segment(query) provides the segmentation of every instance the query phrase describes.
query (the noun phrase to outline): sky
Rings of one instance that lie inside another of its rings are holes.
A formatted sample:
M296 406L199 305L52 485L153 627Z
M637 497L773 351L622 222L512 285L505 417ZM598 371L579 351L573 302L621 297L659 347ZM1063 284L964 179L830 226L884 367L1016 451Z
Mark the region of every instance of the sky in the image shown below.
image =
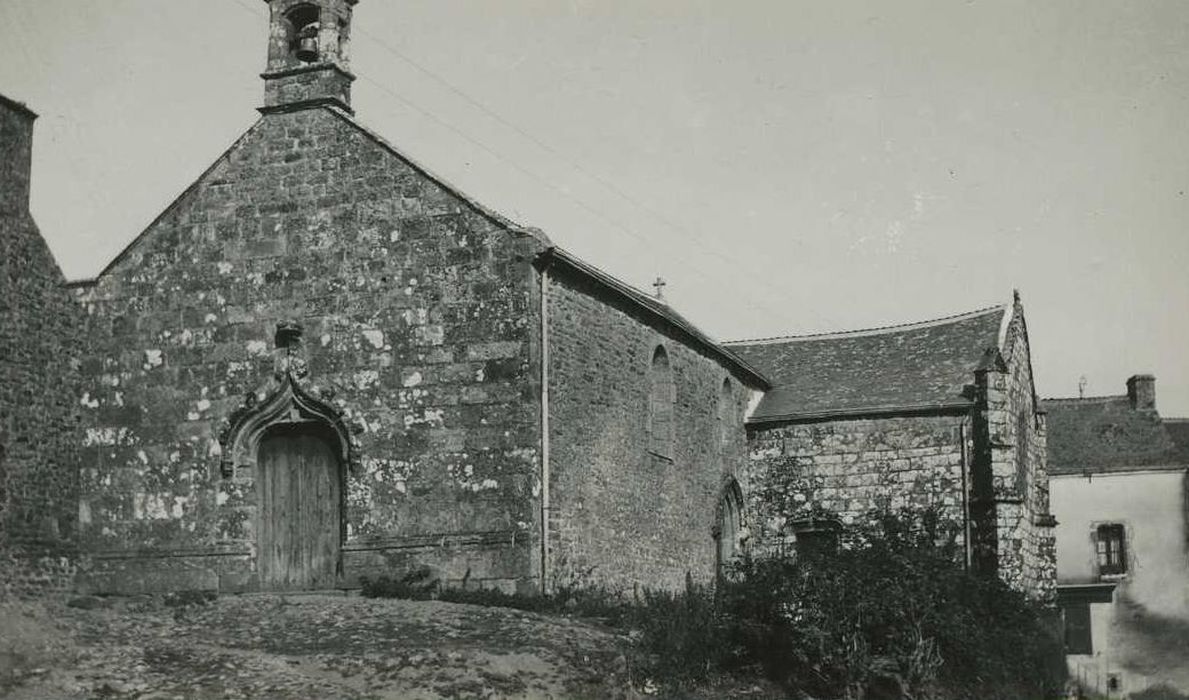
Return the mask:
M352 44L356 117L431 172L520 224L540 227L558 244L643 290L660 276L667 301L713 336L727 340L864 328L931 319L1007 302L1018 288L1025 304L1038 392L1043 396L1091 395L1123 394L1128 375L1153 372L1162 415L1189 415L1189 194L1189 3L1179 0L916 1L661 0L362 0L356 8ZM258 118L266 50L267 5L259 0L0 0L0 92L36 110L32 209L43 234L69 279L94 276Z

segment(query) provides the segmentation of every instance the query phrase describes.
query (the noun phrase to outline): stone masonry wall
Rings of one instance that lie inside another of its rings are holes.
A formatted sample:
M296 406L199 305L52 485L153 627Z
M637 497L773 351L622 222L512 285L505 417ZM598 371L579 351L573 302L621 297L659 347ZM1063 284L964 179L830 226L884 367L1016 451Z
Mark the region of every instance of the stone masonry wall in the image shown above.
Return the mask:
M266 115L84 292L92 333L111 340L97 343L84 366L90 384L72 400L85 406L82 530L90 558L86 589L129 592L190 588L249 590L259 587L255 558L256 496L253 469L238 469L230 480L220 475L219 427L250 393L260 399L274 389L273 329L284 320L303 324L308 384L334 401L357 432L360 472L347 475L342 585L355 585L360 575L398 574L429 564L447 581L532 589L538 525L533 491L538 470L538 432L535 274L530 261L540 244L509 229L427 176L340 113L319 108Z
M550 492L551 499L550 536L552 583L593 582L629 591L635 586L673 589L682 586L687 572L697 581L710 580L715 572L715 543L712 537L718 501L727 480L737 476L745 493L749 490L741 468L745 457L744 413L751 391L716 359L696 350L660 324L649 322L591 285L561 272L549 282ZM650 453L647 426L649 368L657 345L663 345L671 363L676 392L674 453L671 460ZM729 398L720 418L719 406L725 380L730 382Z
M1008 329L1004 354L1008 372L993 377L998 396L993 398L989 413L993 454L992 468L996 504L999 576L1010 584L1042 600L1053 600L1056 592L1055 539L1050 515L1046 449L1043 414L1038 414L1030 362L1030 352L1022 308L1017 300Z
M757 427L750 430L750 478L753 490L749 496L762 551L772 554L787 553L796 542L793 522L829 514L845 525L860 522L871 509L937 507L944 518L961 529L963 504L962 445L961 425L969 420L964 416L922 416L914 417L863 418Z
M83 315L65 288L63 277L28 211L33 114L0 97L0 385L0 599L8 595L29 596L68 590L73 575L77 510L78 405L77 401L79 346Z

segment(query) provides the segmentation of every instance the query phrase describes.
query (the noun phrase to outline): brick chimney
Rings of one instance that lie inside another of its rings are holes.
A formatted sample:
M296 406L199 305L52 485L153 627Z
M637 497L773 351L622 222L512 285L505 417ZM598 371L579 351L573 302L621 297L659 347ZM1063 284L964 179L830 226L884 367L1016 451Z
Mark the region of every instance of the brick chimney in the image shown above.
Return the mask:
M1127 380L1127 393L1132 409L1154 411L1156 407L1155 390L1155 376L1150 374L1139 374L1131 377Z
M265 105L259 110L264 113L295 110L329 104L350 112L350 87L355 78L349 69L350 32L353 9L359 0L264 0L270 5L270 27L267 69L261 76L265 81Z
M0 216L22 216L28 214L30 190L30 179L33 132L33 123L37 115L22 104L0 95Z

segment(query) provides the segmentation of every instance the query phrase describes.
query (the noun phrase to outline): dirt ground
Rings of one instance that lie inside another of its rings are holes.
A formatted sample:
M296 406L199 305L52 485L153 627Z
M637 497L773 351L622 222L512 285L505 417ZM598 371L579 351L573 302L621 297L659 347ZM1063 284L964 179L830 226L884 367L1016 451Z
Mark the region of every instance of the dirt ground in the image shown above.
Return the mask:
M81 600L82 608L59 604L0 604L0 696L14 700L173 699L363 700L461 698L635 698L642 694L631 689L625 653L629 641L624 636L582 621L499 608L327 595L244 595L179 606L158 598Z

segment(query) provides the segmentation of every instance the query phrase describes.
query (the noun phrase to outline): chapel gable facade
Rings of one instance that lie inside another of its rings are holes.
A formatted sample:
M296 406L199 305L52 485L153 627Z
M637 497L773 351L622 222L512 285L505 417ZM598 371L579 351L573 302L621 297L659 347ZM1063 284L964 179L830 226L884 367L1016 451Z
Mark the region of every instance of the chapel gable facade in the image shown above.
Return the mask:
M540 591L573 575L617 586L679 586L686 575L713 577L719 501L742 464L744 405L767 381L670 309L557 248L540 232L521 227L480 206L414 163L354 119L350 105L349 40L353 0L273 1L262 117L95 279L78 287L93 344L86 372L80 527L88 562L80 586L95 592L149 592L178 589L283 590L358 586L361 577L400 576L426 566L446 584Z

